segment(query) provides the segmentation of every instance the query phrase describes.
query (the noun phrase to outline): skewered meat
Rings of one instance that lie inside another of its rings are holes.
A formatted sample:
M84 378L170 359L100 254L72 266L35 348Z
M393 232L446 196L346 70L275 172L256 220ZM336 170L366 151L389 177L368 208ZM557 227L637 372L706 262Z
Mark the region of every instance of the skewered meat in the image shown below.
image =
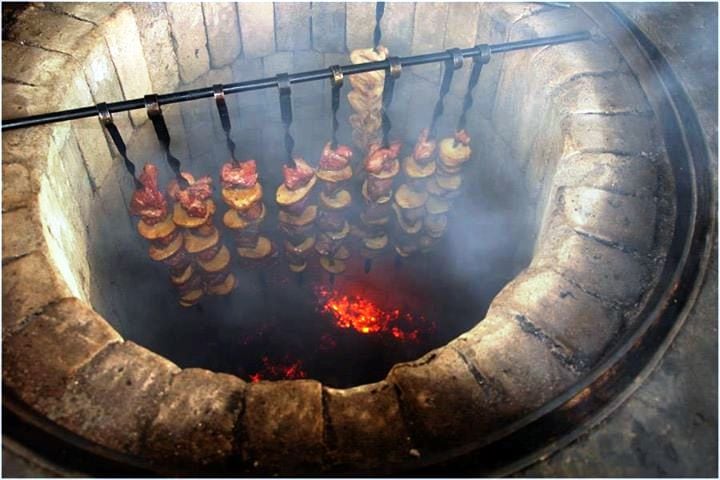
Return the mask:
M188 181L189 185L186 188L182 189L176 179L172 181L168 189L170 194L182 207L190 217L205 218L208 213L208 206L207 201L212 194L212 179L208 176L195 180L191 174L182 172L182 176Z
M225 188L249 188L254 186L258 182L258 177L256 163L254 159L250 159L250 160L236 164L228 163L224 164L221 168L221 185Z
M364 163L365 168L369 173L378 174L391 171L398 156L401 148L401 142L394 142L387 148L382 148L379 143L371 145L367 155L365 158Z
M244 162L224 164L221 169L222 195L224 202L231 208L224 214L223 222L229 228L235 231L235 244L237 248L238 255L244 259L260 260L271 255L273 251L272 244L267 238L260 236L260 226L265 216L265 207L262 201L262 188L258 180L257 168L255 160L251 159ZM221 291L224 289L219 287L212 291Z
M160 190L158 186L158 174L156 165L148 163L143 167L143 171L139 178L140 183L143 185L142 189L135 190L132 196L130 210L132 215L140 216L145 223L152 225L159 223L167 217L167 202L164 195Z
M353 139L356 145L364 151L367 151L370 145L379 140L379 132L381 125L381 119L382 97L384 85L385 74L382 70L349 76L352 88L347 97L350 104L355 113L350 116L350 123L353 128ZM357 49L351 52L350 59L353 64L357 64L385 60L388 54L388 50L382 46L374 48Z
M296 190L308 184L315 174L315 171L302 158L294 157L295 167L289 167L283 164L283 174L285 187L290 190Z
M313 201L310 194L317 181L316 171L300 157L295 157L294 162L294 167L283 166L284 181L278 188L276 194L276 200L280 208L278 219L281 230L286 234L285 252L290 270L297 273L303 271L307 266L306 259L315 240L313 229L315 219L317 215L317 206L312 204ZM311 247L301 248L308 245Z

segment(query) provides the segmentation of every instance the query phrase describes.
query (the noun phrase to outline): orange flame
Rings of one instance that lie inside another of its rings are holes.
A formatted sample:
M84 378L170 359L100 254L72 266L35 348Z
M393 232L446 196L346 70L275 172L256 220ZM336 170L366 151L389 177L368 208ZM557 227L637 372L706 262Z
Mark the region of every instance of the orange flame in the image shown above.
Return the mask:
M418 319L420 323L424 323L424 318L420 317L416 319L410 314L401 314L400 309L385 310L369 300L357 295L344 295L334 291L330 291L323 288L317 290L322 302L321 312L332 314L335 320L335 325L341 328L351 328L362 334L388 333L396 339L416 341L421 333L421 328L412 327ZM400 323L412 326L408 329L400 327ZM430 324L426 330L434 330L434 325Z
M264 368L260 371L249 375L251 382L256 383L262 380L298 379L306 378L307 374L302 368L302 361L298 360L293 362L286 356L283 362L272 362L266 355L262 359Z

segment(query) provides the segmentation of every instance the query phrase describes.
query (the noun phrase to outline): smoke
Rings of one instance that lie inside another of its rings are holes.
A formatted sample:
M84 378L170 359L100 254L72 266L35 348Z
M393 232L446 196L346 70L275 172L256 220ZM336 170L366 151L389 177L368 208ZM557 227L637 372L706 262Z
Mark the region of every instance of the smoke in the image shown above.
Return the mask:
M315 351L324 332L312 286L329 281L326 274L308 272L302 284L284 268L283 262L270 266L240 269L235 255L232 268L238 279L238 287L230 296L210 298L189 310L177 305L177 293L168 280L167 268L147 258L147 244L135 234L133 223L118 220L116 250L106 253L108 282L104 288L116 291L119 299L98 308L114 322L124 336L166 356L184 367L202 367L244 375L252 370L248 363L274 351L296 355ZM463 193L453 204L445 237L432 254L403 260L399 266L379 260L369 275L355 273L336 278L336 287L361 288L373 293L381 283L384 290L429 292L425 303L416 303L433 311L420 312L438 316L437 346L480 321L494 295L529 262L536 229L536 201L528 192L522 159L513 158L511 150L495 131L487 108L489 92L495 93L494 84L480 83L467 128L472 139L473 157L464 167ZM276 226L275 190L282 180L281 167L286 158L276 90L243 93L229 105L238 160L257 159L267 210L265 229L282 245ZM217 182L220 166L230 158L212 99L164 107L174 153L182 162L183 168L196 176L209 175ZM301 156L316 166L323 146L331 137L330 85L328 81L293 86L294 121L290 131L296 140L295 154ZM403 156L410 152L421 129L428 126L440 86L407 67L398 81L389 114L393 126L390 137L404 142ZM161 166L163 184L172 178L149 121L130 139L130 156L140 166L149 161ZM453 85L437 130L441 138L452 135L461 110L464 86ZM688 81L710 95L712 105L717 105L717 78L709 72L714 68L685 59L686 71L703 72ZM362 360L383 352L379 348L338 353L342 370L363 369ZM344 98L350 87L346 85L342 90L338 137L342 143L351 143L350 109ZM659 22L651 6L630 6L637 21L657 22L657 33L663 33L668 21ZM681 16L675 37L683 47L695 41L688 32L694 19ZM323 370L310 362L310 373L325 372L339 385L345 383L338 370ZM708 30L717 33L717 16L703 16ZM216 182L217 226L226 208L220 199ZM363 207L355 184L352 217ZM355 148L354 171L358 170L363 154ZM222 241L231 248L234 241L225 233ZM396 358L378 360L384 369ZM408 351L410 358L423 352ZM131 188L124 186L126 198Z

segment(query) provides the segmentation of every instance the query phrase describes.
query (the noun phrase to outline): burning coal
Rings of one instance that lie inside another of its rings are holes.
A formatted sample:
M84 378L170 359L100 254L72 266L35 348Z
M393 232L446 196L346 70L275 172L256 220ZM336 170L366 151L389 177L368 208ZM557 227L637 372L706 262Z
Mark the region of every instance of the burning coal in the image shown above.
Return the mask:
M352 329L363 335L376 334L383 334L400 341L412 341L417 342L422 335L432 335L435 330L435 323L426 320L424 316L405 312L398 308L384 309L372 301L360 295L349 295L321 287L316 290L320 301L319 312L331 315L334 321L334 325L343 329Z

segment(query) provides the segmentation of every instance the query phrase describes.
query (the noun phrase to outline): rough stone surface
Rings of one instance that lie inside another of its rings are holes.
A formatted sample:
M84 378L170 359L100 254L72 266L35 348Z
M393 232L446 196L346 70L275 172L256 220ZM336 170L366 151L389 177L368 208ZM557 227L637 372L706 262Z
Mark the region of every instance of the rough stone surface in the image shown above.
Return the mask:
M476 41L480 16L479 12L484 6L478 3L450 3L448 6L447 24L445 30L444 48L468 48L476 45ZM472 62L470 59L465 59L464 64L462 68L454 72L453 80L451 86L451 92L454 94L464 95L470 74ZM486 93L482 97L487 94L487 90L481 90ZM456 114L453 118L457 118Z
M187 3L167 3L166 7L169 17L176 54L179 64L179 71L182 82L191 83L210 69L208 48L202 11L201 3L189 2Z
M315 50L321 52L344 52L346 49L345 45L346 31L346 8L344 3L326 2L312 3L312 45Z
M242 418L243 429L248 441L243 444L244 455L249 462L255 464L260 471L297 468L320 463L323 450L323 426L322 387L320 383L312 380L297 380L293 381L265 382L251 384L247 390L245 411Z
M89 33L94 27L92 23L74 18L67 15L56 13L32 4L19 15L12 29L7 32L8 39L17 42L24 42L31 45L62 52L71 55L75 52L85 35Z
M168 388L172 375L179 372L179 368L167 360L131 342L123 342L108 346L75 374L59 402L48 415L51 419L72 431L111 449L137 454L141 453L141 441L151 420L156 417L160 402Z
M28 315L41 309L51 303L71 295L69 290L56 271L47 254L42 251L37 251L3 265L2 272L2 289L3 335L17 327Z
M3 337L3 383L17 394L29 405L43 413L47 413L50 407L59 400L74 372L110 343L123 340L119 334L89 306L75 298L68 298L51 305L29 318L24 328L13 335Z
M345 4L346 12L345 20L346 40L347 49L350 51L360 48L367 48L372 46L375 21L375 2L352 2Z
M646 198L638 198L625 195L621 195L597 189L584 187L570 187L563 190L563 204L565 216L576 231L591 235L597 238L645 253L648 253L654 244L654 234L656 215L656 206L654 200Z
M411 50L413 35L413 29L416 5L415 3L387 2L381 24L382 37L380 43L389 49L390 56L405 56L411 54ZM372 47L372 37L365 47L366 48Z
M479 439L482 434L491 431L502 419L502 413L497 407L503 395L484 378L477 378L457 351L446 347L430 353L415 362L394 365L386 380L399 388L401 407L404 411L412 439L422 456L425 449L433 451L441 451L449 447Z
M145 58L152 59L149 74L153 92L162 93L168 93L174 91L180 82L178 61L173 44L172 34L167 12L164 4L156 3L133 3L132 7L135 15Z
M588 364L597 360L622 325L620 312L605 305L597 299L585 293L553 271L547 270L530 270L524 272L505 287L494 299L493 304L527 317L530 322L543 331L553 340L580 354L579 357L587 360Z
M579 152L591 152L600 153L605 152L632 155L656 152L660 147L654 134L654 121L650 118L631 115L615 115L611 116L597 115L572 115L568 119L565 129L565 144L564 151L566 155Z
M34 200L26 207L20 208L7 212L2 212L2 226L3 230L2 241L2 263L25 255L41 247L43 243L43 235L38 201Z
M202 2L202 9L204 17L207 36L207 43L209 52L211 68L221 68L232 63L242 51L242 47L238 22L238 15L236 9L235 3L217 2Z
M535 337L522 329L516 316L500 308L492 308L486 317L478 326L449 343L466 357L473 366L490 382L494 382L506 394L501 406L506 420L527 413L538 408L559 394L577 380L577 374L572 373L541 339Z
M285 51L306 50L311 48L310 28L311 20L311 8L309 3L274 3L275 29L275 37L277 50Z
M655 160L651 157L635 156L624 156L606 153L589 153L572 156L559 163L554 179L555 187L568 187L583 186L592 187L624 195L629 195L644 198L654 198L658 185L658 171Z
M115 12L110 20L103 22L102 27L112 59L122 86L122 90L126 99L142 98L145 94L152 93L152 87L148 70L148 65L146 61L135 16L130 7L123 7ZM130 115L135 126L142 125L147 119L147 114L142 110L131 110Z
M50 85L55 76L68 62L72 61L72 57L63 53L52 51L8 41L2 41L3 81L11 81L37 85Z
M116 2L109 2L105 3L95 2L55 2L51 4L53 9L57 9L75 17L95 23L99 23L112 14L115 9L117 9L120 4Z
M214 373L204 369L187 369L174 376L167 392L161 401L158 414L150 426L145 445L152 456L166 464L211 464L223 460L237 449L234 433L238 416L241 412L245 382L234 376Z
M570 113L616 114L640 114L651 115L652 111L638 82L634 77L626 73L616 73L600 76L582 76L566 84L558 96L558 101L564 110Z
M622 305L632 305L637 302L651 280L652 265L650 260L601 243L596 240L580 235L567 227L562 226L559 222L555 222L540 241L532 266L551 268L589 293Z
M411 50L411 55L416 55L443 50L447 19L448 17L448 3L425 2L416 4L415 9L414 23ZM441 63L437 63L420 66L415 69L415 74L432 82L438 82L443 66Z
M402 418L397 395L392 385L382 382L346 389L338 389L328 388L324 389L325 402L330 425L329 446L331 460L340 464L362 465L369 470L385 470L391 464L409 460L412 446Z
M39 190L39 183L35 171L32 171L23 165L18 163L2 163L2 212L28 206L31 200Z
M273 53L275 49L274 12L273 4L269 2L264 3L246 2L242 2L237 4L238 15L243 48L243 56L247 58L255 58L264 56Z

